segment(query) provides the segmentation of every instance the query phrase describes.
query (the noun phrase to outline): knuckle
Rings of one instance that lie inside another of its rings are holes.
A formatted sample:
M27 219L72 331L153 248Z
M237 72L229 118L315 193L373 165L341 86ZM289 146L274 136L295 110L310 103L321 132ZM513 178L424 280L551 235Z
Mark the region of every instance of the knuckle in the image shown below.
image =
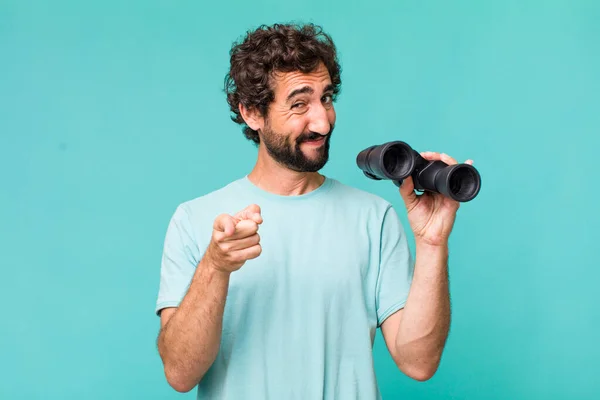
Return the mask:
M230 243L222 243L220 246L222 251L226 253L229 253L232 249L232 244Z

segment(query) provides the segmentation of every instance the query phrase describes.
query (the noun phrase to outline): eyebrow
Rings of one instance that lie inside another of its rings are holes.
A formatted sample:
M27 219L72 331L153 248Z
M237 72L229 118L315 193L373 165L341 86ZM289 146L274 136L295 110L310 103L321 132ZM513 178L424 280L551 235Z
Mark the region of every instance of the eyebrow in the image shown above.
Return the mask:
M315 91L310 87L308 86L304 86L304 87L293 90L287 97L286 100L286 102L288 102L294 97L300 94L304 94L306 93L311 94Z
M294 90L287 96L286 101L287 102L288 102L294 97L300 94L310 94L314 93L314 90L309 86L305 86ZM325 87L324 92L329 92L333 91L333 84L330 84Z

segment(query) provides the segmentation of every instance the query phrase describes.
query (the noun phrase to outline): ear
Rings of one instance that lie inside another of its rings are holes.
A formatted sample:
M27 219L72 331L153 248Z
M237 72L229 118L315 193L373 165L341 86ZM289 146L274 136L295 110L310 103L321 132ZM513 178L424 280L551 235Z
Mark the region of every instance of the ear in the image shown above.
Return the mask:
M264 120L259 111L255 108L248 108L243 105L240 102L239 109L242 117L247 125L253 130L258 131L263 128Z

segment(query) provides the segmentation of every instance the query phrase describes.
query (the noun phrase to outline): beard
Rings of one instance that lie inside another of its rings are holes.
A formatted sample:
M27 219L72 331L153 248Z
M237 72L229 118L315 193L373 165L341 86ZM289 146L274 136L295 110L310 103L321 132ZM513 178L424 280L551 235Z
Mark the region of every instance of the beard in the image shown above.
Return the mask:
M328 134L322 135L313 132L299 136L294 140L290 139L290 135L286 135L275 132L267 125L264 129L261 141L268 153L275 161L291 170L298 172L316 172L323 168L327 162L329 157L330 138L333 131L334 126L332 125ZM309 152L313 153L309 157L302 151L301 143L319 138L325 136L324 143Z

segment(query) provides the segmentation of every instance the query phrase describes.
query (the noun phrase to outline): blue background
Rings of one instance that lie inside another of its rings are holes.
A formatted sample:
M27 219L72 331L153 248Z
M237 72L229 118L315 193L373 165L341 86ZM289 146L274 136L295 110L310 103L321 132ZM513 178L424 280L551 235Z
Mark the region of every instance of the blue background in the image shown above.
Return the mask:
M355 165L356 152L370 145L400 138L420 151L443 151L462 161L472 158L483 176L481 195L461 207L451 239L450 272L454 319L439 373L427 383L413 382L396 370L379 335L375 347L377 373L385 399L590 399L600 397L598 284L600 279L597 159L600 141L600 5L594 1L384 1L220 2L168 1L37 2L4 0L0 5L0 297L3 306L0 334L0 399L160 399L193 398L195 393L177 394L165 382L155 344L159 320L154 314L163 239L168 221L178 203L211 191L249 171L257 151L230 119L222 88L231 43L259 23L298 21L321 23L338 44L343 70L343 86L330 161L323 173L391 200L405 222L404 206L394 184L367 180Z

